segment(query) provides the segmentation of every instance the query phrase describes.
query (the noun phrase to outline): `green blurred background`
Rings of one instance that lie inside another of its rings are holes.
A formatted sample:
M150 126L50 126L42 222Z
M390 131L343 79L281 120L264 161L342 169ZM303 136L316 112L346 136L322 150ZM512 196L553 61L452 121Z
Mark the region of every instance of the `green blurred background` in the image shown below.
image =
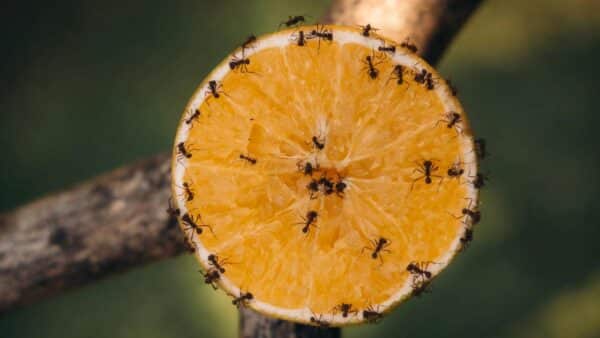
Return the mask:
M492 155L485 165L493 179L483 194L483 218L473 245L435 281L433 293L404 304L379 325L345 328L344 337L600 337L600 209L597 202L600 166L599 135L600 111L597 107L600 91L600 2L591 0L493 0L485 2L455 41L439 65L440 72L454 81L477 134L487 138ZM209 70L250 33L265 33L275 30L279 22L288 15L307 14L319 19L330 3L315 0L283 1L111 1L32 1L1 5L0 114L0 210L6 210L139 158L169 150L180 113L191 94ZM182 256L128 272L0 316L0 337L236 337L237 315L228 297L203 284L191 256Z

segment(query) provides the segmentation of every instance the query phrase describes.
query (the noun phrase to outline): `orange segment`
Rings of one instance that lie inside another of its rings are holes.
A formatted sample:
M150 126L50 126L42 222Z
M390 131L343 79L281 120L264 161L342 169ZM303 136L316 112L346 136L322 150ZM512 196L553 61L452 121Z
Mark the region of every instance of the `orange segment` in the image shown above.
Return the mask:
M369 312L386 312L412 294L421 292L435 275L445 267L461 247L470 219L461 213L463 208L477 208L477 192L472 183L477 167L472 138L465 113L443 79L419 57L399 47L395 53L378 52L377 47L394 43L381 37L362 37L359 30L345 27L326 27L333 35L333 41L313 38L299 47L295 38L301 29L307 34L316 27L301 27L294 31L283 31L261 38L252 46L229 57L208 76L190 100L177 133L173 162L173 194L181 213L180 222L203 268L217 277L210 280L236 298L249 292L253 297L240 303L273 316L310 324L326 321L334 326L370 320ZM233 58L250 62L231 70L229 63ZM449 177L448 170L455 166L463 172ZM208 258L216 254L222 270Z

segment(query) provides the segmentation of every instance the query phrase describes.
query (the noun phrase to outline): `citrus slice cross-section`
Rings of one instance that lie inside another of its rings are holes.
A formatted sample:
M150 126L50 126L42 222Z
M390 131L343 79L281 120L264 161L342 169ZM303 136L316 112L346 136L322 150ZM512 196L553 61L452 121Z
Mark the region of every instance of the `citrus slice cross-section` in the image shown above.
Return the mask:
M271 316L314 325L342 325L376 320L406 298L426 292L431 281L470 240L477 207L477 158L467 118L451 87L435 71L415 54L378 35L363 36L359 29L337 26L308 26L275 33L249 42L221 63L201 84L187 105L177 132L172 162L173 196L180 223L204 271L204 282L220 287L233 297L234 305L249 307Z

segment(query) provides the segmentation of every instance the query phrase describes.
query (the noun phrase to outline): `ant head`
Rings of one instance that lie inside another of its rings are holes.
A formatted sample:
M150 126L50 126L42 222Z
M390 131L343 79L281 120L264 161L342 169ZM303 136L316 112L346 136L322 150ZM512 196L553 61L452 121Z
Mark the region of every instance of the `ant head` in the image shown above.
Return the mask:
M317 217L318 215L318 213L316 211L312 210L308 212L306 217L312 219Z
M209 254L207 257L208 260L210 261L214 261L216 258L217 257L213 254Z

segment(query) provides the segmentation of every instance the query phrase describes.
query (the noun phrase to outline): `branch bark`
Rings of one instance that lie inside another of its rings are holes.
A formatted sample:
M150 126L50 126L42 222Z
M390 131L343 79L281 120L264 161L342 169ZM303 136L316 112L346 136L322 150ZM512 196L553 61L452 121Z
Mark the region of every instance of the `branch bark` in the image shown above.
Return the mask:
M113 171L72 188L35 201L10 212L0 215L0 314L20 305L27 304L134 266L176 255L185 250L184 242L175 220L170 218L165 211L170 193L169 155L162 154ZM418 46L420 54L432 64L436 63L451 40L481 0L335 0L322 22L352 25L364 25L369 23L380 29L381 33L398 41L408 38ZM241 337L340 337L339 329L323 330L264 317L250 310L243 310L240 317Z

